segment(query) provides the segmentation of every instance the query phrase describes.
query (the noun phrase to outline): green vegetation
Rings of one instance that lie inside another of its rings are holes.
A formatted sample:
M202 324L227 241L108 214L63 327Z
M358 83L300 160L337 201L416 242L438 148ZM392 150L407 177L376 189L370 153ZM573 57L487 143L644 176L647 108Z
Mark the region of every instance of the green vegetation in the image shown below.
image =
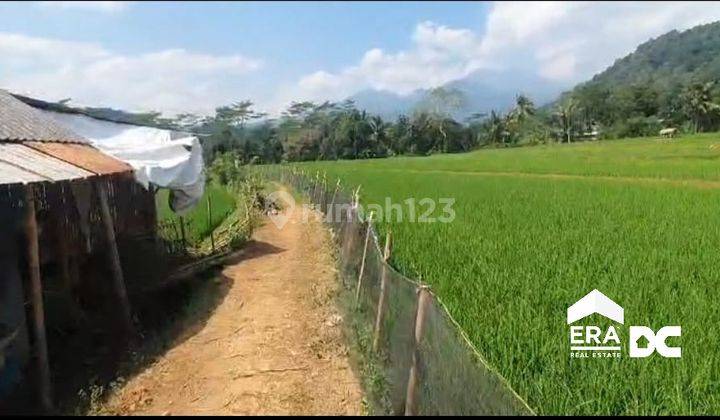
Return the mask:
M362 184L362 203L384 204L386 196L407 208L406 199L454 197L456 218L452 223L410 223L385 220L379 230L392 229L394 236L392 264L405 274L429 283L480 350L536 412L543 414L708 414L720 411L720 353L716 344L720 331L720 313L714 306L720 272L716 254L720 246L720 180L718 135L698 135L676 140L644 139L486 151L457 155L301 164L306 171L326 171L329 178L340 177L346 186ZM667 325L681 326L682 359L665 359L656 355L646 359L627 358L627 329L619 329L624 348L622 359L570 359L566 308L596 287L625 308L626 325L645 325L655 330ZM433 216L442 215L442 205L436 206ZM428 206L415 205L418 214Z
M565 95L558 103L574 103L577 111L573 113L573 124L578 130L594 126L602 132L604 137L619 137L655 135L661 127L679 127L688 132L711 131L720 129L720 114L716 105L720 96L716 83L720 74L720 21L710 24L698 26L683 32L673 31L640 45L635 52L619 60L615 64Z
M665 140L657 138L630 139L604 142L589 142L565 145L552 144L529 148L491 149L462 154L437 155L425 158L411 157L318 163L310 167L340 169L350 171L383 169L396 172L396 176L409 175L416 171L483 172L572 175L670 179L675 180L691 180L720 181L720 135L707 133L683 137L678 140Z
M205 193L195 208L188 213L182 216L186 224L186 238L190 244L198 244L223 222L227 216L233 212L236 206L236 202L232 193L225 187L217 184L209 183L205 189ZM158 220L161 225L169 223L179 225L180 217L170 209L168 199L168 190L162 188L156 195L156 200L158 215ZM208 221L209 217L207 203L208 197L212 204L212 220Z

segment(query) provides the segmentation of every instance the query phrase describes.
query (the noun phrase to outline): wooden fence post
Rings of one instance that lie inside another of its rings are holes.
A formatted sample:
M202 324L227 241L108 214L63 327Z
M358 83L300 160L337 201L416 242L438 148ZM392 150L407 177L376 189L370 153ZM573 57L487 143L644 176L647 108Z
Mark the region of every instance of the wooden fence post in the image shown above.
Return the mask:
M381 326L382 322L387 291L388 263L390 257L391 245L391 231L388 229L386 236L383 258L381 281L381 287L376 316L373 341L372 348L374 352L378 352L381 330Z
M212 206L211 201L210 194L208 194L207 198L207 202L208 224L208 228L210 236L211 244L211 250L214 255L215 251L215 243L212 225Z
M133 331L131 310L127 293L118 249L116 239L113 221L108 202L107 192L102 184L102 180L95 182L101 210L101 217L105 229L111 268L113 276L113 287L122 312L123 325L128 333Z
M414 342L412 358L412 363L409 372L406 394L405 409L405 416L416 416L416 401L418 382L418 376L420 352L420 344L424 331L425 315L430 297L427 286L422 285L418 287L418 296L416 312L414 324Z
M27 185L25 189L25 234L27 241L27 256L30 285L30 298L32 306L33 332L34 343L36 354L36 365L39 377L38 388L41 406L44 410L49 411L53 410L51 383L47 345L40 266L38 233L33 186Z
M366 258L369 240L372 230L372 226L373 212L370 212L367 222L367 226L363 252L359 274L356 292L355 301L356 307L358 303L361 290L361 286L365 267L366 262Z
M321 197L322 197L321 201L324 212L327 214L327 176L326 172L323 173L322 192Z
M79 323L83 317L82 311L79 306L73 292L75 284L71 267L70 256L67 240L66 227L67 225L64 213L55 219L55 235L54 239L56 243L57 258L60 270L60 276L63 290L68 294L70 303L67 308L70 316L75 323Z

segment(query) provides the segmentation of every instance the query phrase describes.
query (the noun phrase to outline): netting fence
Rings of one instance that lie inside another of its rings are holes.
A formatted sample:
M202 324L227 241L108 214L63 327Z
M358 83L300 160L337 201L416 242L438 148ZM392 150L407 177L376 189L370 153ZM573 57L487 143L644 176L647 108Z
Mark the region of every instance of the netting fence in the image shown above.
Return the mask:
M391 248L387 237L380 239L370 220L365 220L357 208L357 195L341 189L339 180L330 180L318 173L310 174L289 167L264 167L259 169L264 177L291 187L325 215L324 219L331 231L338 250L339 269L348 300L350 322L355 326L357 340L380 366L380 377L372 381L382 383L381 390L368 396L374 412L389 414L444 415L534 415L532 410L485 361L450 315L440 298L427 286L404 276L387 263Z

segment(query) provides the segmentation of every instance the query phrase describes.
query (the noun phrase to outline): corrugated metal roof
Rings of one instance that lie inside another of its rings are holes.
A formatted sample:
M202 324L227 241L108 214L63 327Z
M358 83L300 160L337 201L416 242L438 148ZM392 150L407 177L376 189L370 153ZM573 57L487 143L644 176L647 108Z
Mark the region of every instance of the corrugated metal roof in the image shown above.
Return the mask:
M45 181L58 181L87 178L97 174L83 169L42 152L26 146L22 144L6 143L0 143L0 162L7 164L28 173L34 174L40 177ZM4 183L31 182L36 181L20 181L10 178Z
M48 154L69 163L96 174L108 174L132 171L131 166L100 151L89 145L73 144L47 143L45 142L25 142L24 145Z
M9 184L15 184L22 183L22 184L39 182L48 181L48 180L36 174L29 172L5 162L0 161L0 185Z
M7 142L40 141L70 143L89 143L84 138L46 116L37 110L17 99L4 90L0 90L0 141Z

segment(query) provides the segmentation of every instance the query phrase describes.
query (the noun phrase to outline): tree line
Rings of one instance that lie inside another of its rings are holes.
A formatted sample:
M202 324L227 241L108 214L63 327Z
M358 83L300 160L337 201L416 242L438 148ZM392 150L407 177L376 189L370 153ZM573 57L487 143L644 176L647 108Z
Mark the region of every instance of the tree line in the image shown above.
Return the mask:
M202 136L207 162L213 162L217 156L228 154L226 158L245 163L275 163L283 161L297 161L374 158L401 155L422 155L463 152L486 146L507 146L517 144L524 138L534 136L540 139L549 137L551 133L543 124L534 104L527 96L518 95L515 106L506 113L475 114L463 121L457 121L450 115L462 104L462 93L439 88L431 91L429 97L410 114L387 120L357 108L351 100L338 103L293 102L277 119L266 119L264 114L255 112L251 101L244 101L217 109L215 116L200 119L190 116L179 116L176 124L177 128L195 131Z
M720 93L713 82L693 83L672 92L660 92L651 85L636 84L611 89L591 84L582 85L553 103L538 108L527 95L518 94L513 106L505 112L476 113L459 122L450 115L463 104L462 92L441 88L431 90L427 98L412 113L387 120L357 108L352 101L336 103L293 102L278 118L268 119L265 114L255 112L252 101L244 101L218 108L214 116L201 119L190 116L178 116L175 126L202 134L207 161L212 162L217 156L226 155L225 159L242 163L276 163L284 161L359 159L405 155L465 152L483 147L501 147L657 135L661 128L674 127L686 132L714 131L720 128Z
M501 147L657 135L661 128L674 127L686 132L714 131L720 129L720 89L714 81L694 82L662 89L652 82L613 85L592 80L562 95L556 102L538 108L527 95L518 94L512 107L505 111L478 112L460 121L453 118L465 103L463 93L455 89L433 88L411 113L389 120L357 108L351 100L338 103L293 102L278 118L268 118L266 114L256 111L252 101L247 100L216 108L214 115L202 117L191 114L183 114L169 118L155 112L136 114L101 108L81 109L84 114L131 123L177 129L197 134L202 140L206 162L211 163L219 159L215 173L229 173L233 166L251 163L277 163L285 161L297 161L374 158L402 155L419 155L464 152L484 147ZM61 102L43 104L63 111L78 111Z

